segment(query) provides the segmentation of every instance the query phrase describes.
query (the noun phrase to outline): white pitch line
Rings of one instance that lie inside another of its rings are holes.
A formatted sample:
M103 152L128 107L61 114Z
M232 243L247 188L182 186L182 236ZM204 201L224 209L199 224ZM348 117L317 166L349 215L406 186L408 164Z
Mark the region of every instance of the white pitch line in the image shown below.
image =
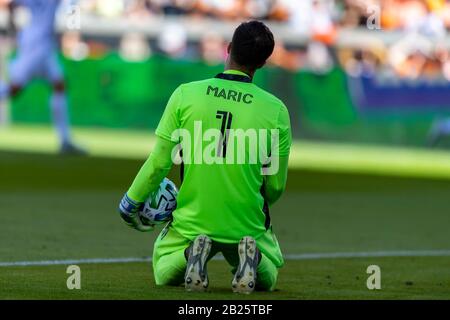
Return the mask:
M312 260L338 258L366 258L389 257L445 257L450 256L450 250L424 250L422 251L385 251L363 252L347 252L325 253L288 254L284 256L286 260ZM132 257L128 258L104 258L82 259L58 260L30 261L0 262L0 267L27 266L42 266L61 265L84 264L97 264L120 263L147 262L151 262L151 257ZM213 259L216 260L223 260L223 256L218 256Z
M57 260L30 261L1 262L0 263L0 267L23 266L41 266L62 265L85 264L97 264L120 263L147 262L151 261L150 257L143 257L139 258L135 257L130 258L103 258L81 259Z

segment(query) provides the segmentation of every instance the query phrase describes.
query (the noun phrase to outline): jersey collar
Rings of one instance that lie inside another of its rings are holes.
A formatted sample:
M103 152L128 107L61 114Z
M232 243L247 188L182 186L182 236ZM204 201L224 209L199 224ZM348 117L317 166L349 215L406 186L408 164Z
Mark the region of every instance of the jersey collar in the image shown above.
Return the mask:
M216 74L216 78L227 80L243 82L247 83L251 83L253 81L252 80L248 75L243 72L236 70L227 70L217 75Z

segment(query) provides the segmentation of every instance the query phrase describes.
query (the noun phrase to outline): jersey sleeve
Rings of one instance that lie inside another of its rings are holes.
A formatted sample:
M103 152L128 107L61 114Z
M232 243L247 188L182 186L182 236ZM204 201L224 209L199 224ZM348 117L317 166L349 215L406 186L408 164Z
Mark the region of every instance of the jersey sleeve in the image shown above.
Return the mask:
M278 123L277 128L279 131L279 144L278 155L282 157L289 155L292 142L292 136L290 120L288 109L285 105L282 105L278 119Z
M131 199L137 202L144 202L148 197L151 194L157 189L164 177L166 177L172 166L172 156L171 158L172 151L176 144L162 138L157 138L156 144L149 157L140 170L128 191L127 194Z
M180 108L182 101L182 91L180 85L173 93L169 100L162 117L160 121L156 130L156 135L166 140L174 142L179 142L174 133L180 128L180 121L179 117L180 113Z

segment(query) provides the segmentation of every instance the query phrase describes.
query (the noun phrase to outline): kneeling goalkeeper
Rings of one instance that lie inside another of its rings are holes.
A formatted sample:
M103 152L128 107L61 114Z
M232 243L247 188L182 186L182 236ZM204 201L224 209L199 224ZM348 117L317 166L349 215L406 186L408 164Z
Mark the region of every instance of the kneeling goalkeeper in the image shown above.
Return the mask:
M153 260L154 277L157 285L179 285L184 283L187 290L203 291L208 287L207 262L220 251L233 269L232 288L234 292L249 293L256 289L270 291L275 288L279 269L284 263L280 248L272 228L268 208L279 199L286 186L288 160L291 143L291 131L288 111L282 101L251 83L256 70L264 66L274 49L274 38L270 30L260 21L243 22L236 30L229 45L225 71L214 78L185 84L178 87L171 97L156 131L157 139L156 145L120 204L120 214L127 224L141 231L153 229L141 223L137 213L149 195L155 191L172 166L172 155L174 150L181 145L183 162L182 169L182 182L177 199L177 208L173 213L173 221L166 226L154 243ZM189 137L195 137L189 143ZM254 142L258 141L257 149ZM266 153L267 157L259 156Z

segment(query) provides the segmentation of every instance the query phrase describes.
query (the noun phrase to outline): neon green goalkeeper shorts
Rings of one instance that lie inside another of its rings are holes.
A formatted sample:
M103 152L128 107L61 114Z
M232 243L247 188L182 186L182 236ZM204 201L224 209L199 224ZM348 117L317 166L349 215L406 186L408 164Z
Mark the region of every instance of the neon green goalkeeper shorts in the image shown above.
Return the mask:
M153 259L153 266L155 281L157 285L179 285L184 283L184 276L187 263L184 252L187 247L191 244L190 240L184 237L179 233L169 224L162 230L154 244ZM277 239L271 228L256 240L258 248L263 256L257 270L257 289L261 290L272 291L275 287L278 275L278 269L284 265L284 261ZM234 244L225 244L214 242L209 259L218 253L221 252L231 267L233 275L239 263L239 259L237 247L238 243Z

